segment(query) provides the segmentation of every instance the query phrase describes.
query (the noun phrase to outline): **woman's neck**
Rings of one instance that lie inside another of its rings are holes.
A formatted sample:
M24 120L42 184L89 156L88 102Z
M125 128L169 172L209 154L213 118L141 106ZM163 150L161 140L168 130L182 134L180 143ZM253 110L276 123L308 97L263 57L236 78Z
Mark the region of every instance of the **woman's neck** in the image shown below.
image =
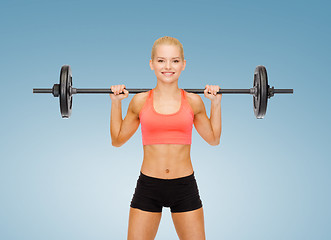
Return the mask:
M181 91L180 90L178 86L177 82L173 84L167 84L157 83L157 85L154 89L153 91L157 93L158 96L163 97L175 96L179 94L177 93Z

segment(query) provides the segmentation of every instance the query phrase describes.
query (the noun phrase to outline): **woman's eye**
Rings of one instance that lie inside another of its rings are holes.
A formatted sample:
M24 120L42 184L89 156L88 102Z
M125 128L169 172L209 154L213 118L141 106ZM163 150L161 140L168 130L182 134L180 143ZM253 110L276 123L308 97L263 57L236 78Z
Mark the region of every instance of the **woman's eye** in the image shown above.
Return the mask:
M178 63L179 61L180 60L175 60L172 62ZM158 62L163 62L163 60L158 60Z

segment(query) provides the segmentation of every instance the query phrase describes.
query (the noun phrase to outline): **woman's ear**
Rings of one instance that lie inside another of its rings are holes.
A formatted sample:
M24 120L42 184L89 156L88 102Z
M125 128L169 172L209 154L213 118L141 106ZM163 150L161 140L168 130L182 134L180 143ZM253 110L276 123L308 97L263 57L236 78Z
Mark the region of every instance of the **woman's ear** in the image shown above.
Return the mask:
M184 59L183 63L183 67L182 71L184 71L186 66L186 60Z
M152 60L150 60L150 64L149 62L151 70L154 70L152 63Z

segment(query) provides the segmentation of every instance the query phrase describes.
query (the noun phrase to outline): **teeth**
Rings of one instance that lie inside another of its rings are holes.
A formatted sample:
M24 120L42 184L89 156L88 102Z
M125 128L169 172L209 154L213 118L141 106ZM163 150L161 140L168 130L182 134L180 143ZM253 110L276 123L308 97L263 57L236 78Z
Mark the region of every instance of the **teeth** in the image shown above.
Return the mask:
M167 76L173 75L173 73L162 73Z

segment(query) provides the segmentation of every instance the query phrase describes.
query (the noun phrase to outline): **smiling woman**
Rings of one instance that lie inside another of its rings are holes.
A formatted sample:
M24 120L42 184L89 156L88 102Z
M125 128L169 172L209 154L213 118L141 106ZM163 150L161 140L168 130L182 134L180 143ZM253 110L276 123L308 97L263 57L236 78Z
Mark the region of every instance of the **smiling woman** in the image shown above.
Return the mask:
M157 40L154 44L152 51L150 63L151 70L154 70L156 75L157 79L160 79L165 76L168 82L172 80L178 81L178 79L181 73L185 68L186 64L186 60L184 58L184 54L182 45L177 39L168 37L164 37Z
M190 155L192 130L193 124L203 139L211 145L216 145L220 144L221 126L221 94L217 94L219 87L206 85L204 95L211 100L211 109L210 120L207 116L204 104L200 96L190 93L178 88L179 77L186 65L182 44L177 39L170 37L164 37L155 41L152 51L150 67L155 73L157 80L156 87L150 91L136 94L132 99L129 105L126 117L122 121L121 100L128 97L129 92L125 89L125 85L118 85L110 87L113 92L110 96L112 102L110 131L113 146L119 147L125 143L136 131L141 123L144 154L141 171L131 203L128 231L128 239L154 239L156 235L160 221L163 207L170 207L175 228L180 239L205 239L204 220L203 210L198 188L194 173Z

